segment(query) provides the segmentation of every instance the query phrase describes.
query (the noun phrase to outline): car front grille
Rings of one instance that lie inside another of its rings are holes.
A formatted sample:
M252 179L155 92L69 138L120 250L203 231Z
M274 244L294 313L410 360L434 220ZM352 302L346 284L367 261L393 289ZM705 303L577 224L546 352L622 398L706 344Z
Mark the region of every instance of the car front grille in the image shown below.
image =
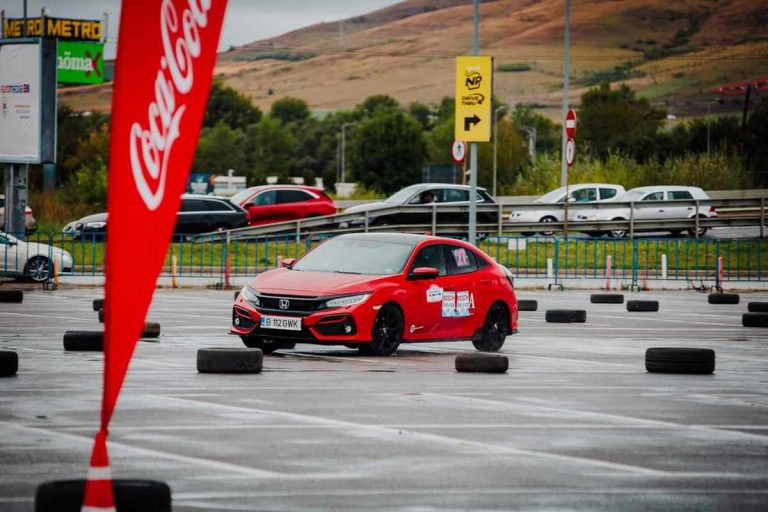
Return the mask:
M321 304L327 299L322 297L315 297L284 295L261 294L261 292L258 296L260 305L256 309L261 312L279 314L289 314L299 316L307 316L320 309Z

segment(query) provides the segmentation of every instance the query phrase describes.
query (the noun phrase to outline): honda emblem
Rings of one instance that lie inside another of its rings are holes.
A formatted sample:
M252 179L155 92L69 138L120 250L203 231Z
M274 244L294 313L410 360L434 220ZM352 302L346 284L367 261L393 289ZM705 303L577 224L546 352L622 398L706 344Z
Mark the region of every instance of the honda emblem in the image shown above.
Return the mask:
M288 299L280 299L279 302L279 308L283 310L287 310L288 309L290 304Z

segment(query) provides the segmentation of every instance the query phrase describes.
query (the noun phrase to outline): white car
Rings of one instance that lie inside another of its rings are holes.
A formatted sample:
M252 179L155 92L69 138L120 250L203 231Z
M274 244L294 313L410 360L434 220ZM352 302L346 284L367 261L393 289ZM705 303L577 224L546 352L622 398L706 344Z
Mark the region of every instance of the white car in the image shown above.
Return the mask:
M617 197L624 193L625 189L620 185L597 183L574 184L568 187L568 203L585 203L615 201ZM564 206L554 206L550 209L524 210L512 211L509 216L509 223L541 223L564 222ZM566 202L566 187L561 187L542 196L534 201L536 203L560 205ZM555 231L541 231L542 236L552 236ZM534 232L523 232L522 234L528 236ZM573 219L573 214L569 214L569 220Z
M44 282L52 276L53 269L51 261L55 262L59 273L71 273L73 266L72 255L63 249L36 242L26 242L6 233L0 233L0 275L15 277L25 277L37 282Z
M710 199L701 188L684 186L646 186L632 189L616 199L616 202L636 202L632 216L633 220L666 219L691 219L697 216L704 218L717 217L714 207L706 206L698 207L690 205L677 205L673 203L666 205L643 206L642 201L706 200ZM630 220L630 207L618 207L578 211L574 216L574 222L593 221ZM698 232L693 228L685 230L692 236L702 236L707 232L707 227L699 227ZM621 229L607 231L608 235L614 237L622 237L626 235L626 230ZM677 235L681 233L682 229L669 230L672 234ZM603 232L588 232L593 236L599 236ZM643 229L647 231L656 229Z

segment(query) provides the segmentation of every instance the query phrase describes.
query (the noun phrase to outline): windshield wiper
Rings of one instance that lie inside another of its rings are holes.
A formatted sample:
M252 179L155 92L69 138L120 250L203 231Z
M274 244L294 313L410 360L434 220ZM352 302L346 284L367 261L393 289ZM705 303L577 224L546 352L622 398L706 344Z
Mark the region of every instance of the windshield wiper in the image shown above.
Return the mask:
M357 275L361 275L362 274L361 272L345 271L340 271L336 270L338 271L334 271L334 273L347 274Z

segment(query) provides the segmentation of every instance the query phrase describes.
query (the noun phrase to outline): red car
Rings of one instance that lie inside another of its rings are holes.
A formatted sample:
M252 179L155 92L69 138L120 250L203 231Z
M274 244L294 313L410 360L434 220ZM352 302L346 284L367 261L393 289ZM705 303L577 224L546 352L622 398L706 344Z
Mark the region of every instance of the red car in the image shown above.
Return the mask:
M250 225L259 225L336 214L337 210L334 200L321 189L315 187L292 185L263 185L249 188L234 195L230 200L244 208L248 214L248 221Z
M292 259L283 262L283 267L262 273L241 291L233 306L231 334L239 335L247 347L260 348L267 354L281 348L292 348L297 342L329 345L340 344L374 355L388 355L396 351L400 343L454 340L471 340L479 351L499 351L508 335L517 331L518 309L511 273L477 248L465 242L447 238L397 233L367 233L342 235L326 241L297 261Z

